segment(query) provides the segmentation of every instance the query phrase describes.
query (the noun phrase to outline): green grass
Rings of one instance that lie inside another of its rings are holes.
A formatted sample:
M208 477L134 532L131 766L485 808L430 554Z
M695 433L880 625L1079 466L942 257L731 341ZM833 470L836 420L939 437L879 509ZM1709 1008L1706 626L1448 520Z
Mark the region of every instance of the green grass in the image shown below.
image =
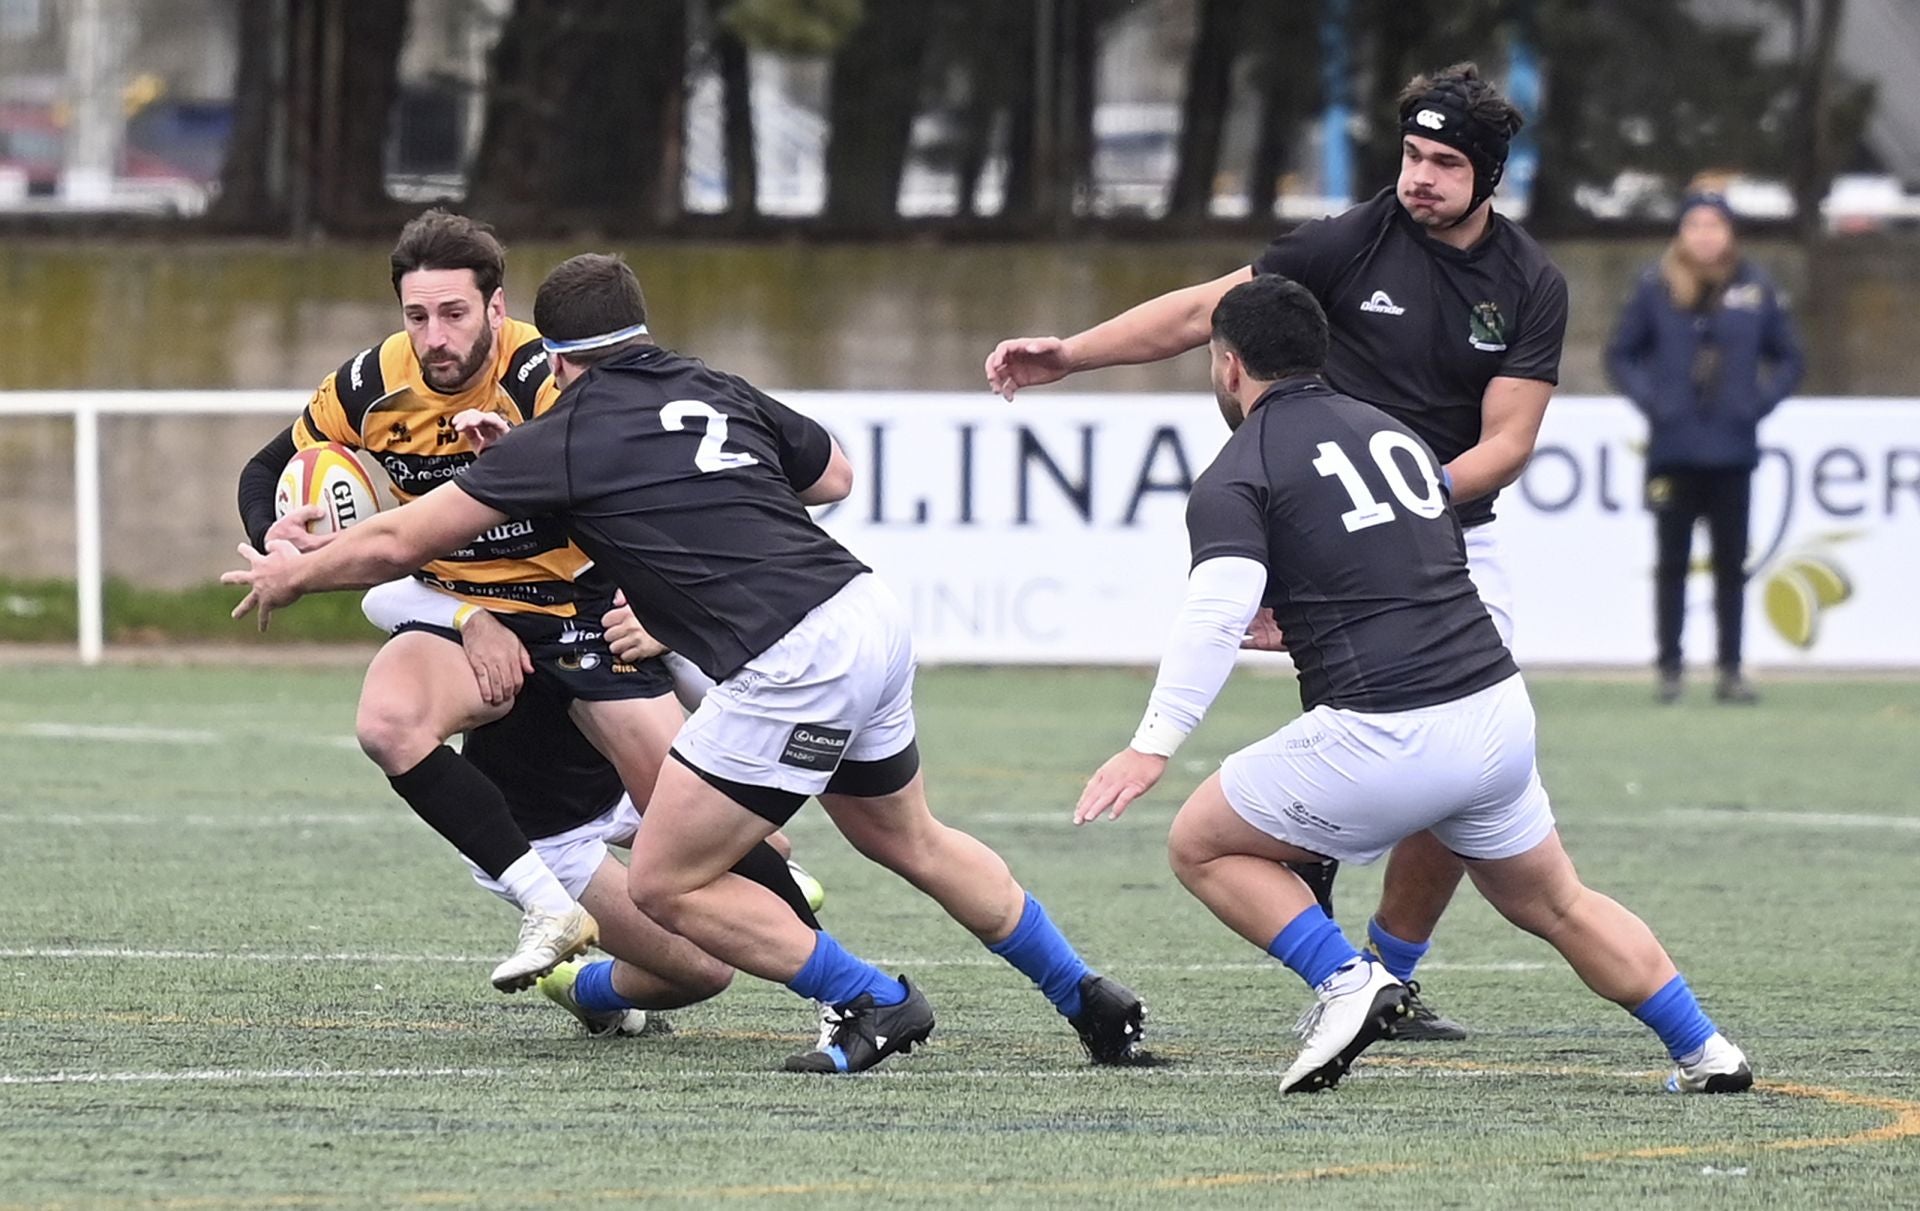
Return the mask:
M1294 713L1291 681L1239 677L1163 788L1117 823L1074 832L1065 813L1086 774L1130 733L1148 683L1133 672L948 670L923 675L920 724L937 810L1002 850L1093 962L1139 988L1149 1003L1151 1041L1177 1064L1151 1071L1092 1071L1045 1003L912 891L858 859L811 808L795 822L801 856L830 888L825 920L853 948L899 961L921 981L941 1015L933 1046L865 1078L824 1081L769 1072L812 1028L807 1005L747 977L713 1003L678 1013L673 1038L590 1043L543 1000L494 995L484 977L515 923L407 813L347 740L357 676L347 669L0 669L0 1211L25 1207L806 1206L1058 1206L1771 1207L1905 1205L1920 1178L1920 1039L1913 1026L1920 764L1914 683L1782 683L1754 710L1650 706L1645 685L1538 680L1543 772L1583 874L1653 923L1721 1023L1752 1053L1766 1087L1749 1098L1685 1099L1657 1093L1654 1040L1467 893L1445 922L1424 981L1432 1001L1476 1030L1469 1043L1376 1049L1333 1095L1282 1100L1274 1092L1304 988L1218 926L1167 873L1161 848L1172 809L1218 757ZM1342 918L1357 927L1378 891L1378 869L1342 876ZM55 1074L160 1074L168 1079L24 1084ZM151 730L76 737L68 724ZM25 957L59 947L93 956Z
M372 646L379 636L361 613L357 593L316 594L275 615L271 631L263 634L250 624L235 622L229 614L243 594L237 589L213 583L185 589L154 589L111 578L103 585L102 612L108 642L137 643L159 640L220 642L244 646L269 646L292 643L355 642ZM72 581L0 579L0 642L71 643L76 637L78 604Z

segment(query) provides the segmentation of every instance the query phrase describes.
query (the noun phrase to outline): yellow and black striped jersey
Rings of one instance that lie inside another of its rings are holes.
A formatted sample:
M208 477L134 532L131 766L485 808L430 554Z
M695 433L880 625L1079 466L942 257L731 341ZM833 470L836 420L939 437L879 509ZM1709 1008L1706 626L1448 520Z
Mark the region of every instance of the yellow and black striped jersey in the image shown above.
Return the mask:
M559 398L537 330L529 324L507 318L502 325L490 370L475 385L454 395L428 387L407 333L399 332L350 359L323 381L292 430L296 445L304 449L330 441L367 451L386 470L398 500L407 501L459 475L477 456L467 439L453 429L453 417L470 407L492 412L516 424L545 412ZM511 520L478 537L472 545L425 566L420 578L490 610L574 617L578 600L605 596L603 590L576 587L574 582L591 564L556 519L543 517Z

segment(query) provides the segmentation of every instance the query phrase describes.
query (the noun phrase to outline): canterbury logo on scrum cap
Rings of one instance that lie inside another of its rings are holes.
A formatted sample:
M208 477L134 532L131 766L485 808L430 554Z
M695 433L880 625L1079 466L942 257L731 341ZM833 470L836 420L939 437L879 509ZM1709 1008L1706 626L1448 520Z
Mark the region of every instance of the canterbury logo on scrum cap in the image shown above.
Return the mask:
M1446 116L1436 109L1423 109L1416 114L1415 122L1424 127L1434 130L1443 130L1446 125Z

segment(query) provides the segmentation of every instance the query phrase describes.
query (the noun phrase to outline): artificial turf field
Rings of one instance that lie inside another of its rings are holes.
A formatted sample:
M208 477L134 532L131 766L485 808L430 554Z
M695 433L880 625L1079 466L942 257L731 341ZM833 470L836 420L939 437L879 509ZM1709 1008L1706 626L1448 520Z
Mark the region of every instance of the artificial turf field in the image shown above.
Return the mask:
M1162 845L1171 811L1222 754L1275 726L1298 706L1290 680L1241 675L1157 792L1121 820L1074 831L1066 813L1087 773L1130 735L1149 682L1141 672L949 670L922 673L920 726L936 810L999 848L1094 965L1136 987L1149 1005L1149 1038L1169 1067L1094 1071L1041 997L908 888L856 857L811 807L794 822L799 855L830 889L823 920L850 946L914 974L941 1015L932 1045L862 1078L820 1079L769 1071L813 1033L810 1006L745 976L715 1002L673 1014L674 1036L591 1042L538 994L496 995L484 979L516 927L351 747L351 669L0 669L0 1211L29 1207L830 1206L1908 1206L1920 1181L1920 1039L1912 994L1920 958L1920 687L1909 681L1777 682L1757 709L1717 708L1699 688L1678 708L1652 707L1645 683L1535 678L1544 777L1583 875L1651 921L1720 1023L1751 1054L1762 1084L1750 1097L1685 1099L1658 1092L1663 1059L1653 1038L1464 891L1422 973L1430 1000L1477 1031L1468 1043L1379 1046L1329 1095L1277 1097L1305 987L1215 923L1166 871ZM1355 937L1378 891L1378 868L1342 876L1339 916Z

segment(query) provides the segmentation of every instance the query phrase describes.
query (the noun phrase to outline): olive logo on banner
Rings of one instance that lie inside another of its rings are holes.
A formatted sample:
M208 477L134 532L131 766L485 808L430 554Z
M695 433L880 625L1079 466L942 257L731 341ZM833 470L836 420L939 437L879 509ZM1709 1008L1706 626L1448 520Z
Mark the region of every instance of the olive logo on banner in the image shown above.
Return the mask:
M1785 552L1764 571L1763 606L1767 619L1780 636L1795 647L1808 651L1816 645L1824 612L1848 602L1854 594L1853 581L1829 550L1833 545L1859 536L1859 531L1840 531L1818 536L1814 540Z

